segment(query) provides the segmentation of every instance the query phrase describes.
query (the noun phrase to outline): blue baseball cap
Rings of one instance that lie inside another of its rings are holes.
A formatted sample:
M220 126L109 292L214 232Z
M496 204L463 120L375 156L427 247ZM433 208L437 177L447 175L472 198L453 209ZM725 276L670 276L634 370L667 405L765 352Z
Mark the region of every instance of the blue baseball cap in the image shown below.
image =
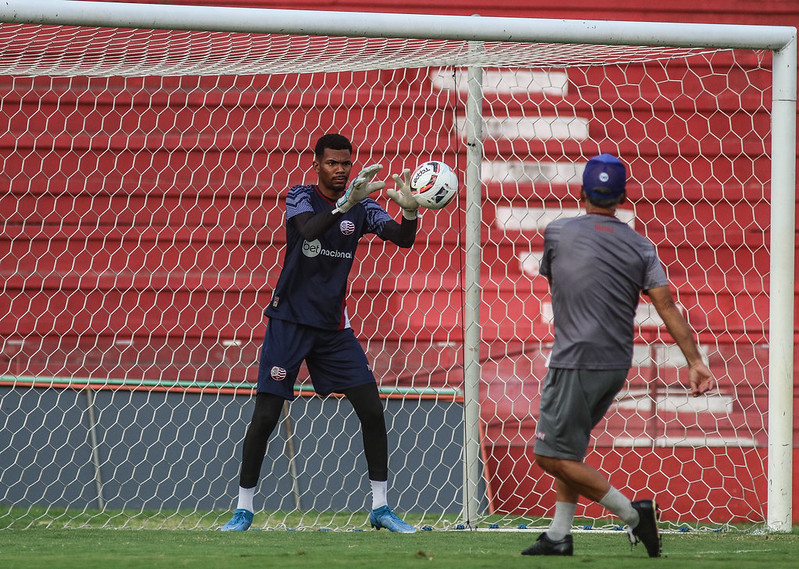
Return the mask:
M625 192L626 180L626 168L620 160L611 154L604 153L590 159L586 165L583 174L583 190L587 196L597 200L617 198Z

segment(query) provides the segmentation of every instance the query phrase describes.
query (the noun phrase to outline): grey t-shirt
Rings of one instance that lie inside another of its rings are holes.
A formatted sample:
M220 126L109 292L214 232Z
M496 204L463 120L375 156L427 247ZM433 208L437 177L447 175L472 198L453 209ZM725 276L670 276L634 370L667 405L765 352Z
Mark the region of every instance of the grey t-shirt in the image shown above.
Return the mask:
M606 370L629 368L632 362L635 311L642 291L668 284L667 278L654 246L650 241L613 216L588 214L576 217L559 219L550 223L545 230L544 253L539 272L550 280L554 319L555 339L549 365L553 368Z

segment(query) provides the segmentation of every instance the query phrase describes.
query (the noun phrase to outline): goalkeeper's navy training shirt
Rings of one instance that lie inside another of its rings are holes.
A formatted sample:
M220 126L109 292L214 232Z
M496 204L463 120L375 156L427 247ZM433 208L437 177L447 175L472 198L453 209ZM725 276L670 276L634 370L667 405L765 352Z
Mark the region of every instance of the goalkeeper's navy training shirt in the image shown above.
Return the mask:
M324 329L341 329L350 327L345 304L345 298L349 274L360 238L369 232L380 236L386 224L391 218L385 210L371 198L365 198L349 210L320 238L310 242L304 239L289 220L296 215L307 212L316 213L333 211L334 202L324 197L314 185L299 185L291 188L286 198L286 247L283 266L269 305L264 312L266 316Z

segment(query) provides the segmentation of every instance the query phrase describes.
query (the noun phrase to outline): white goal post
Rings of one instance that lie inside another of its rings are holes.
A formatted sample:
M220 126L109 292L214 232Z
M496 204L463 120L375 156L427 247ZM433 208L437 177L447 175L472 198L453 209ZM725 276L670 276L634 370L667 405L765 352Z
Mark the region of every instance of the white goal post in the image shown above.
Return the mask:
M792 530L797 31L792 27L587 21L231 8L57 0L8 0L0 4L0 75L4 97L0 144L6 162L0 245L3 281L0 407L0 528L34 523L90 523L94 517L112 526L148 510L175 510L168 525L207 527L230 507L251 390L252 367L263 330L260 315L280 250L281 196L308 173L307 146L327 128L345 128L358 148L358 164L382 160L393 170L436 157L454 165L464 189L451 209L424 213L413 259L370 241L353 280L361 336L386 399L398 481L408 485L401 504L433 528L545 517L550 508L530 479L546 477L524 461L550 334L546 293L536 278L536 254L545 220L574 213L580 167L597 150L616 152L631 166L632 206L622 214L659 247L680 300L724 386L699 412L678 393L679 370L666 333L643 313L631 385L596 438L603 472L629 474L621 486L635 489L637 469L651 469L643 490L669 488L674 526L696 523L763 523L771 532ZM277 482L266 527L362 526L363 487L356 424L338 399L306 397L303 388L282 426L271 475ZM742 495L755 494L765 482L767 512L731 506ZM733 450L727 471L713 472L707 449ZM304 510L336 512L331 522L290 516ZM694 511L693 484L715 497ZM153 506L144 494L169 492L168 507ZM326 501L305 494L332 495L337 484L352 494ZM765 472L752 471L763 447L768 461ZM727 487L729 474L754 486ZM606 514L585 508L584 517L602 519ZM729 426L741 418L749 437ZM350 437L326 441L330 431Z

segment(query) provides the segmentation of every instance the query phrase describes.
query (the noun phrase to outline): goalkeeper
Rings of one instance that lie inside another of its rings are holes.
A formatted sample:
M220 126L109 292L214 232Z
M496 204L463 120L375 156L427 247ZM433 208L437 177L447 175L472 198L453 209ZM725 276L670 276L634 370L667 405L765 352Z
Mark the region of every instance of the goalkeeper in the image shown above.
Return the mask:
M365 167L348 186L352 165L352 144L340 134L325 134L316 142L313 166L317 176L317 184L292 186L286 197L286 247L283 267L265 314L269 319L260 358L255 406L243 443L237 507L232 518L220 529L224 531L246 531L252 523L254 510L253 500L268 440L279 421L284 402L294 400L294 384L302 362L306 363L315 390L319 395L343 394L352 405L359 419L372 494L371 526L395 532L413 533L416 529L397 517L387 503L388 459L387 431L376 382L365 354L350 325L345 299L348 279L360 237L372 233L403 248L411 248L416 237L418 205L409 190L409 170L393 177L397 188L386 192L402 209L402 223L396 221L369 195L386 185L372 180L382 166Z
M550 526L522 555L573 555L571 530L579 497L583 496L600 504L626 522L631 543L643 542L649 557L660 557L661 541L657 524L657 507L653 499L630 501L601 474L584 462L592 429L602 418L625 382L632 361L635 312L641 293L647 294L687 361L691 394L698 396L710 390L714 384L710 371L703 362L691 330L674 302L665 273L652 243L615 217L616 208L626 200L626 170L621 161L606 153L588 160L583 176L582 196L587 215L559 219L546 226L540 273L549 279L554 319L554 342L541 398L534 451L537 464L555 478L556 498L554 517Z

